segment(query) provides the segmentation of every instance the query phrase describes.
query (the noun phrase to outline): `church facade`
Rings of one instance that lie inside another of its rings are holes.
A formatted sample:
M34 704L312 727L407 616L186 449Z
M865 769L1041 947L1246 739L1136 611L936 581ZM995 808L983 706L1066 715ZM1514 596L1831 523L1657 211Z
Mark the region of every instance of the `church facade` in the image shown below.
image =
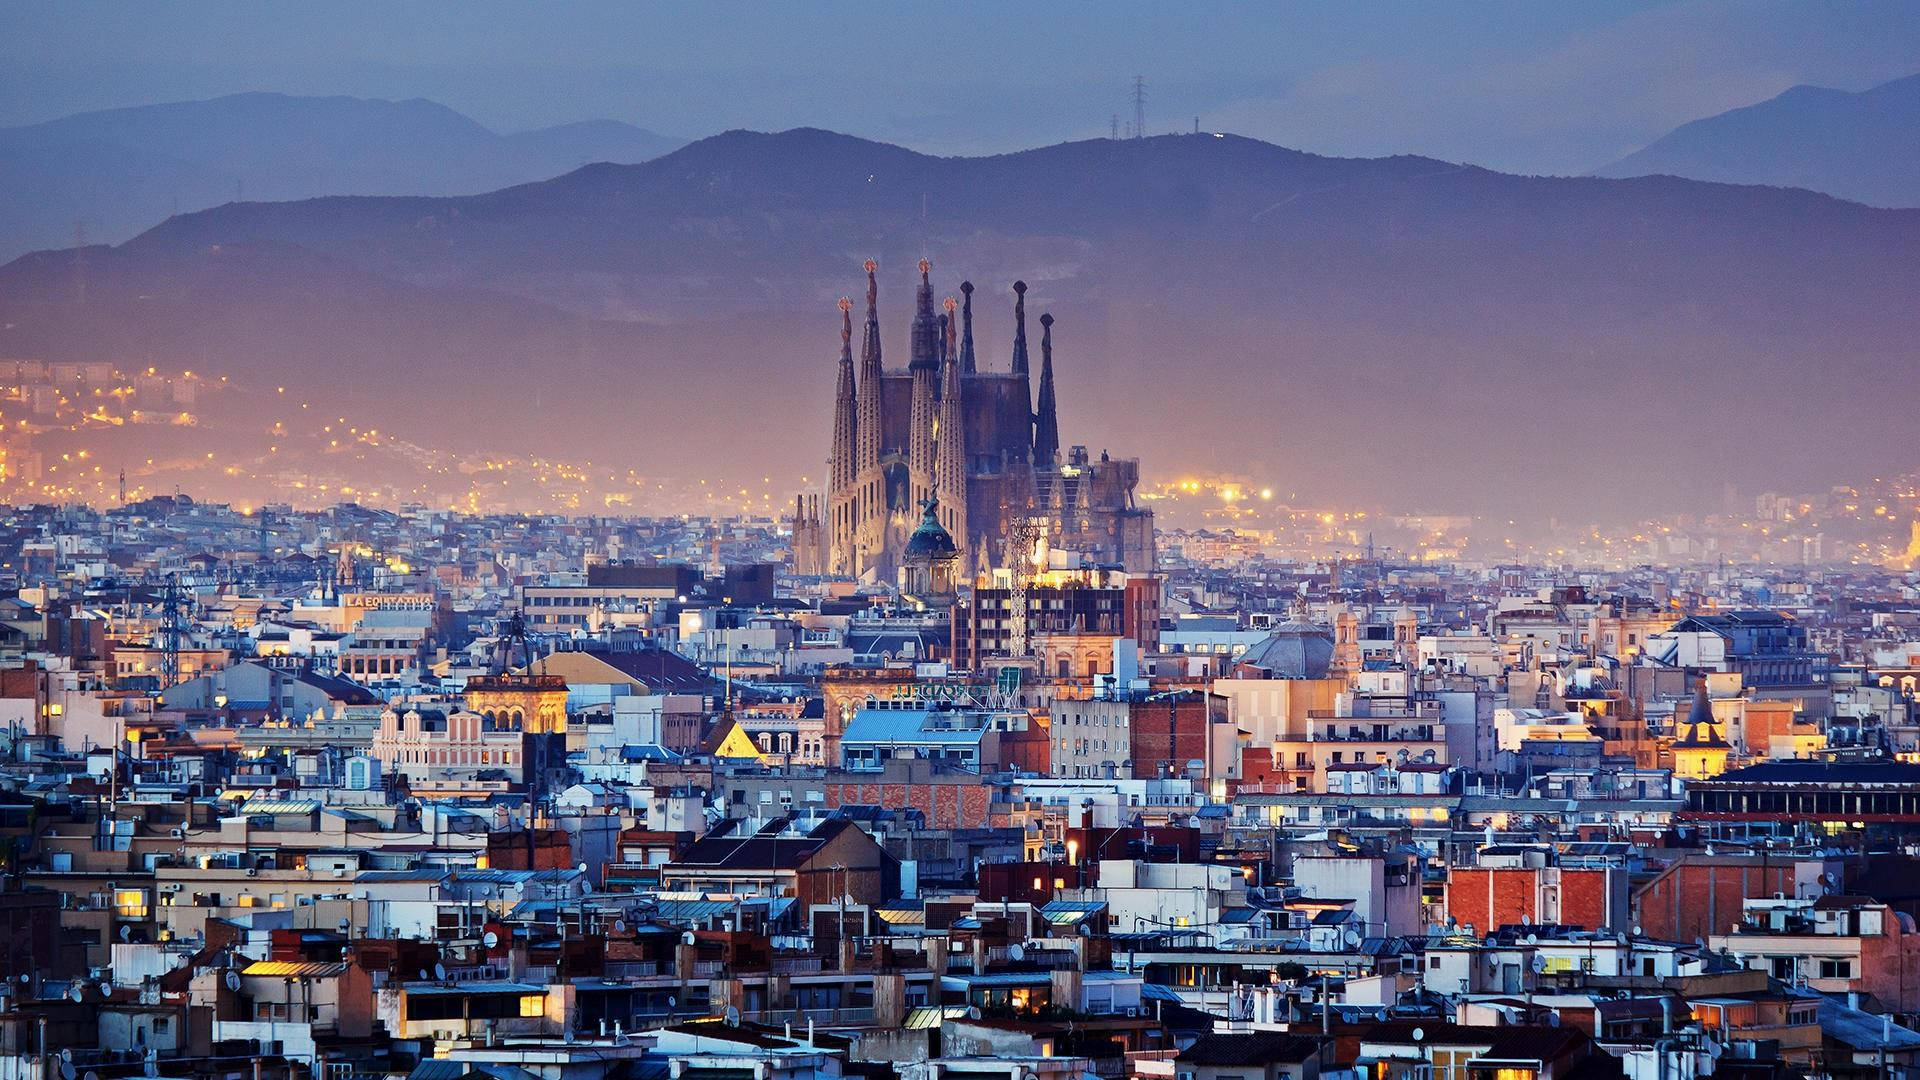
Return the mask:
M921 260L906 368L889 370L884 364L875 262L868 263L865 322L856 364L851 300L841 299L842 331L824 512L796 514L796 538L806 529L820 538L819 570L831 576L895 580L910 537L929 508L960 548L961 566L978 572L1003 563L1009 534L1044 538L1054 547L1077 551L1092 560L1138 572L1151 572L1154 558L1151 511L1136 506L1137 459L1090 458L1083 447L1061 448L1052 357L1052 315L1042 314L1037 406L1029 358L1024 282L1015 282L1012 358L1007 371L982 371L976 361L971 282L960 284L961 300L936 305L927 261Z

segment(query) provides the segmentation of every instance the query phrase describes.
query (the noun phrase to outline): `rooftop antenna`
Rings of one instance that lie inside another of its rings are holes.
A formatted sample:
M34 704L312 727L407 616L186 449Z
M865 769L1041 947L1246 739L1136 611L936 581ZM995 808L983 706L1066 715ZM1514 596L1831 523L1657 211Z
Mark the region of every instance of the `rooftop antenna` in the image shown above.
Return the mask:
M1144 80L1144 76L1136 74L1133 80L1134 134L1135 139L1144 138L1144 122L1146 95Z

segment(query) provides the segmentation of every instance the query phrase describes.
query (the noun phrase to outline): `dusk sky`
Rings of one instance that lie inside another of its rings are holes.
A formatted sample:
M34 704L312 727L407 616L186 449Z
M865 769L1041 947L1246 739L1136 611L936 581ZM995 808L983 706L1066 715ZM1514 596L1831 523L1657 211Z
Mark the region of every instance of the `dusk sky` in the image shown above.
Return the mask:
M677 136L698 137L729 128L827 127L940 153L981 154L1107 133L1110 116L1131 117L1126 86L1136 72L1147 78L1149 133L1203 125L1332 155L1416 153L1519 172L1584 173L1639 147L1680 123L1764 99L1800 82L1857 90L1920 70L1920 4L1671 2L1428 4L1209 5L1205 21L1171 4L707 4L335 3L304 9L249 3L176 4L61 2L0 4L0 124L18 125L88 110L255 90L437 100L501 131L609 117Z

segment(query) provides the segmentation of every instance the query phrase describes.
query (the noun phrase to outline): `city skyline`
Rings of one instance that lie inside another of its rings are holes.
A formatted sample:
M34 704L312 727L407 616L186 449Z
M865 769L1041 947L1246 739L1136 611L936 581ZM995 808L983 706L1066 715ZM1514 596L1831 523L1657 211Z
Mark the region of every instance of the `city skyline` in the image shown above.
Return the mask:
M0 1L0 1080L1916 1080L1920 1061L1920 5L1814 0L1305 5L809 4Z

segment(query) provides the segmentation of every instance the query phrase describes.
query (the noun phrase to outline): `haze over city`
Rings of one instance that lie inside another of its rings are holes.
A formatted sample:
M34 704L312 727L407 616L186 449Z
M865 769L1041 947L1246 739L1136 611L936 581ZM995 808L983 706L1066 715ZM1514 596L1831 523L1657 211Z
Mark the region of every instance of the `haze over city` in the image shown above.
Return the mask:
M1678 4L1480 8L1226 9L1200 21L1147 4L1071 9L754 7L430 5L274 10L250 6L8 5L0 83L7 184L20 194L0 216L0 355L225 380L193 409L154 408L114 377L129 412L100 420L86 402L7 426L42 498L103 500L131 487L264 502L271 494L537 509L591 506L702 509L713 491L764 505L820 482L827 412L782 405L830 393L834 297L857 290L860 262L881 259L893 348L903 350L912 262L930 255L942 296L967 277L981 285L983 345L1005 362L1011 278L1024 274L1060 316L1062 410L1093 449L1146 443L1149 481L1279 489L1293 508L1513 518L1529 543L1596 526L1614 533L1778 491L1797 497L1904 472L1914 413L1909 365L1916 161L1870 150L1920 109L1914 66L1920 19L1908 5ZM644 401L668 401L691 415L780 414L784 424L746 439L646 438ZM1725 411L1849 434L1771 456L1696 429ZM1868 201L1869 207L1764 187L1539 178L1676 172L1739 180L1786 182ZM1827 133L1783 181L1766 171L1796 123ZM478 453L517 463L497 484L433 479ZM1737 138L1682 126L1747 106ZM362 429L416 449L409 460L363 452ZM1880 409L1855 409L1833 383L1877 386ZM423 396L449 406L448 423L421 424ZM1810 118L1795 86L1833 90ZM536 479L558 473L581 479L556 497Z

